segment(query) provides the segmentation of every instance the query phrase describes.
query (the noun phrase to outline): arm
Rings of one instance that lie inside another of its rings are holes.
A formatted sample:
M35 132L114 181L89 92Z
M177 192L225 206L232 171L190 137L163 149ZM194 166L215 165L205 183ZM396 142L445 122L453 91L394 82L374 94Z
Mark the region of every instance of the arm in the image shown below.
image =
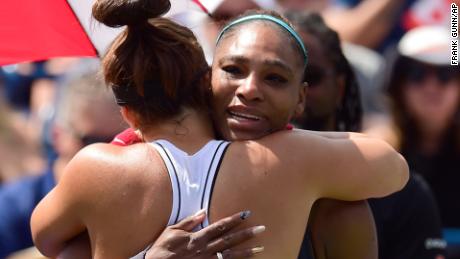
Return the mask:
M367 202L366 201L348 202L326 199L319 199L314 205L312 209L310 221L312 232L312 243L315 253L315 258L319 259L323 258L332 259L336 258L341 259L351 258L374 259L378 258L377 235L373 217Z
M263 139L260 143L277 157L282 166L298 173L309 186L309 191L313 197L321 198L322 197L343 200L360 200L372 197L381 197L399 190L406 184L408 177L408 166L403 157L388 144L382 140L372 138L359 134L336 133L331 132L321 133L315 133L299 130L289 132L279 132ZM308 168L308 175L303 169ZM322 135L328 133L328 138Z
M359 5L350 9L334 9L326 10L323 15L328 25L338 32L343 40L362 45L371 48L377 47L388 33L399 17L400 10L406 1L394 0L367 0L361 2Z
M231 250L231 248L253 237L261 232L254 231L254 227L246 228L237 232L230 233L233 229L241 224L251 214L246 212L241 212L220 220L203 229L196 232L191 231L205 219L205 214L203 213L191 216L174 225L168 226L149 249L143 251L131 259L141 258L152 259L178 259L182 258L195 259L215 259L217 251L226 251L224 256L232 258L248 258L263 251L263 248L249 248L241 250ZM91 258L91 250L88 233L83 233L69 242L63 251L59 254L58 259L70 259ZM202 252L196 253L197 249Z
M256 227L247 228L233 233L232 230L243 222L251 214L247 212L240 212L229 217L222 219L203 229L197 232L191 232L195 226L205 219L205 214L203 213L193 216L187 218L175 225L167 227L166 229L149 250L144 253L146 259L161 259L165 258L172 259L178 258L199 259L216 259L216 252L222 252L224 258L249 258L263 251L263 247L259 247L242 249L230 249L233 247L247 240L264 231L264 228Z
M78 189L82 189L79 184L68 177L69 173L66 173L56 187L37 205L32 214L31 221L32 236L35 244L42 253L50 257L55 257L64 247L67 242L76 236L85 229L82 221L80 217L80 213L85 210L84 205L77 202L81 193Z

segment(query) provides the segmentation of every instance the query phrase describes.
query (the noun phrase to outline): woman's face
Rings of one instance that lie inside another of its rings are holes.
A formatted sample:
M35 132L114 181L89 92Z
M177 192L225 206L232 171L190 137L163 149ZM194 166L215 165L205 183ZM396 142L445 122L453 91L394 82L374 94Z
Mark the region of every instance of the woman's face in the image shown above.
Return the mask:
M305 78L308 84L308 91L306 97L305 110L302 117L299 119L303 126L311 127L307 125L319 127L323 130L331 130L335 128L335 125L329 125L334 122L337 108L341 105L343 97L344 87L344 80L341 80L334 69L334 65L327 59L328 53L324 51L320 41L310 34L303 32L301 35L304 42L308 49L309 57L309 64L307 65Z
M460 81L458 77L458 73L451 67L447 66L441 67L429 66L421 64L414 64L408 71L408 76L404 84L403 93L404 102L409 115L415 119L421 126L430 127L446 127L453 118L459 109L460 103Z
M283 129L293 116L303 111L305 92L305 86L302 82L303 72L303 59L296 47L290 40L289 36L270 24L258 22L251 22L240 26L220 41L215 53L212 69L213 109L216 127L225 139L233 140L238 139L254 139L262 137L272 132Z

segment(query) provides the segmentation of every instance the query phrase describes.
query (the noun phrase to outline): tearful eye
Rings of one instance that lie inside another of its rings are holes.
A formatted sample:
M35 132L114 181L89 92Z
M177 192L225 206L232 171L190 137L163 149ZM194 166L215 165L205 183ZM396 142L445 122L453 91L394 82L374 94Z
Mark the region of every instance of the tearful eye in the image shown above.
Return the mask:
M271 74L267 76L266 75L266 80L270 82L278 84L282 84L288 82L288 81L285 77L275 74Z
M236 66L225 66L221 68L223 69L222 70L229 74L234 75L232 76L236 76L242 74L242 73L241 69Z

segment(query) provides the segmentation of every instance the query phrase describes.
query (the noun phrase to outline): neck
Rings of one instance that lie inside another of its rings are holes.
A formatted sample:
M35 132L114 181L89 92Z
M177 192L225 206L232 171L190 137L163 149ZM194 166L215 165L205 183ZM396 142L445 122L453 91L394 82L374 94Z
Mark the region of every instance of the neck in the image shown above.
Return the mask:
M169 141L186 152L189 153L194 153L200 149L203 145L215 137L213 127L208 115L199 112L193 109L185 109L182 113L174 118L169 119L158 123L142 131L142 135L145 141L149 142L160 139L164 139Z

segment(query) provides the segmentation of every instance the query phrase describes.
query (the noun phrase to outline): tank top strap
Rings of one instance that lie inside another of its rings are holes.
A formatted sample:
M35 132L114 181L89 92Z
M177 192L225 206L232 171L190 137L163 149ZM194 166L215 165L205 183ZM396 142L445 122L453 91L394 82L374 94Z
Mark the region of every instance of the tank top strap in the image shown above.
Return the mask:
M230 142L216 140L212 140L202 147L199 151L192 155L186 153L167 140L158 140L151 142L162 158L166 166L171 183L173 194L173 201L171 214L168 222L168 226L174 224L186 217L194 214L201 209L205 209L208 213L212 192L217 174L225 152ZM204 227L210 224L207 217L200 227Z

